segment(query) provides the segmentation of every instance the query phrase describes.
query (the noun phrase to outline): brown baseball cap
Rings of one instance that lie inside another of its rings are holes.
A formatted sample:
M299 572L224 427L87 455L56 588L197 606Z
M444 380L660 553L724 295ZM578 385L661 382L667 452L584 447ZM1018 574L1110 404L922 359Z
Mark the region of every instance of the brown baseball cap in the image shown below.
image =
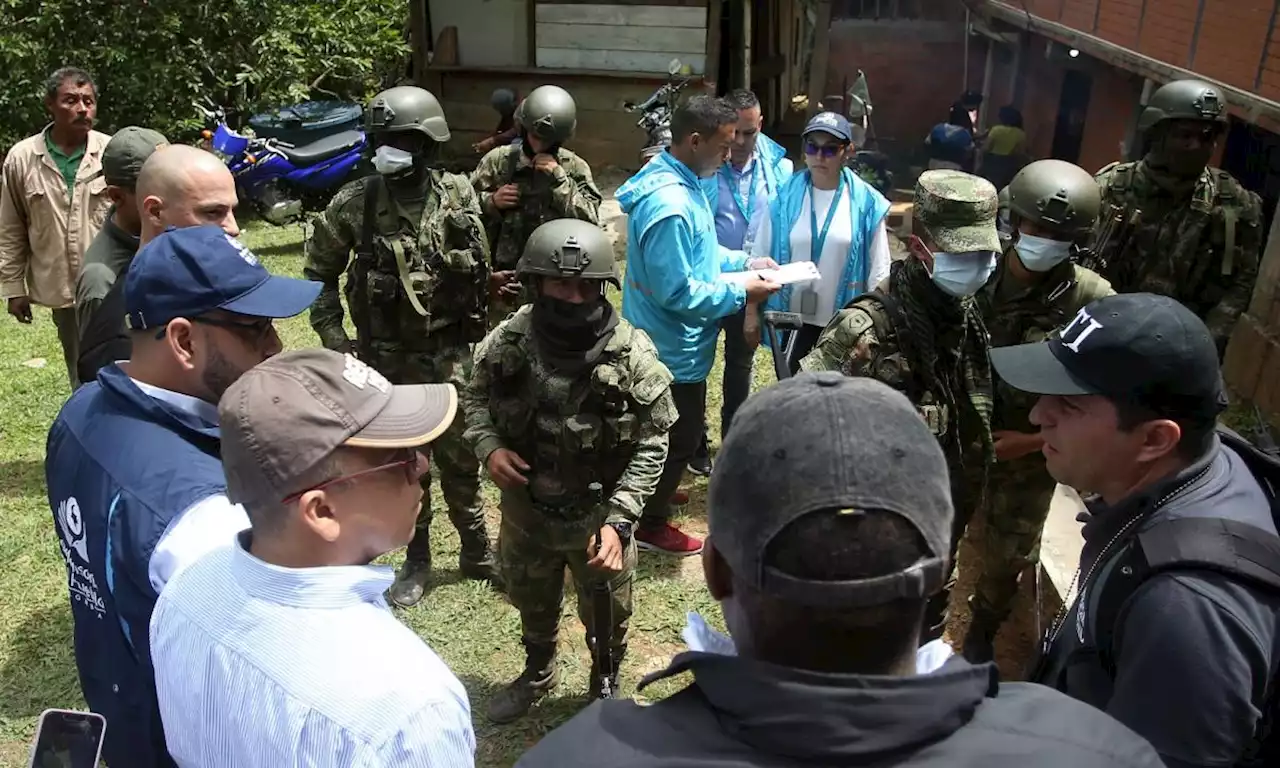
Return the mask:
M394 385L374 369L353 356L317 348L282 353L249 370L227 389L219 404L223 461L229 500L240 504L273 503L305 489L299 486L305 474L341 446L374 449L414 448L434 441L450 427L457 410L457 393L452 384Z

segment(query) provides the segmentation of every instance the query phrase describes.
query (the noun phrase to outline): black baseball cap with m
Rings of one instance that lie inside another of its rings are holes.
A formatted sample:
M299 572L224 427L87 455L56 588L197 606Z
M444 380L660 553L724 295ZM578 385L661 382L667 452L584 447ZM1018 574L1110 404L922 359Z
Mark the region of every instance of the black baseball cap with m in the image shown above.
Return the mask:
M1034 394L1067 396L1098 395L1139 406L1162 418L1211 424L1228 404L1215 344L1204 322L1187 308L1172 298L1148 293L1116 294L1097 300L1082 308L1066 326L1043 342L991 349L990 356L994 369L1011 387Z

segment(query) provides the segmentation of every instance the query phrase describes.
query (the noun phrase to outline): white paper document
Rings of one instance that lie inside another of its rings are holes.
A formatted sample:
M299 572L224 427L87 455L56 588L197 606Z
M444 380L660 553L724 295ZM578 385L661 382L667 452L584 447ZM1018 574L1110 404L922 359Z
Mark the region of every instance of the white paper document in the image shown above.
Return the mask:
M763 277L781 285L818 281L821 277L816 265L811 261L799 261L783 265L776 269L748 270L741 272L722 273L720 277L740 285L746 285L749 281Z

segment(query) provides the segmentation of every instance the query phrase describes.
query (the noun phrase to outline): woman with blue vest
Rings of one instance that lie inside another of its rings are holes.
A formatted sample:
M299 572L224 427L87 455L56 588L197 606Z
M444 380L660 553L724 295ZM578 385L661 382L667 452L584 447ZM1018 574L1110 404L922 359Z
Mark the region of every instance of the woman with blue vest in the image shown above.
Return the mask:
M788 285L769 299L765 309L797 312L805 322L791 345L788 362L794 374L800 361L811 349L831 317L856 297L874 287L888 275L891 258L885 222L890 206L889 201L844 165L852 150L850 122L839 114L824 111L810 120L803 135L806 170L791 177L781 188L753 244L753 256L771 256L780 266L795 261L815 261L822 278L812 283Z

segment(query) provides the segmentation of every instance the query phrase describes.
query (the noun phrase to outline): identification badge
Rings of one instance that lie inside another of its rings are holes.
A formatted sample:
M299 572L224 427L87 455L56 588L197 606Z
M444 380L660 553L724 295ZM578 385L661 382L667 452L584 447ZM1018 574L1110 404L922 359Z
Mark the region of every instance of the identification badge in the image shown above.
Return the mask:
M816 291L810 290L806 290L801 293L800 300L800 314L808 316L812 316L817 314L818 306L818 295Z

